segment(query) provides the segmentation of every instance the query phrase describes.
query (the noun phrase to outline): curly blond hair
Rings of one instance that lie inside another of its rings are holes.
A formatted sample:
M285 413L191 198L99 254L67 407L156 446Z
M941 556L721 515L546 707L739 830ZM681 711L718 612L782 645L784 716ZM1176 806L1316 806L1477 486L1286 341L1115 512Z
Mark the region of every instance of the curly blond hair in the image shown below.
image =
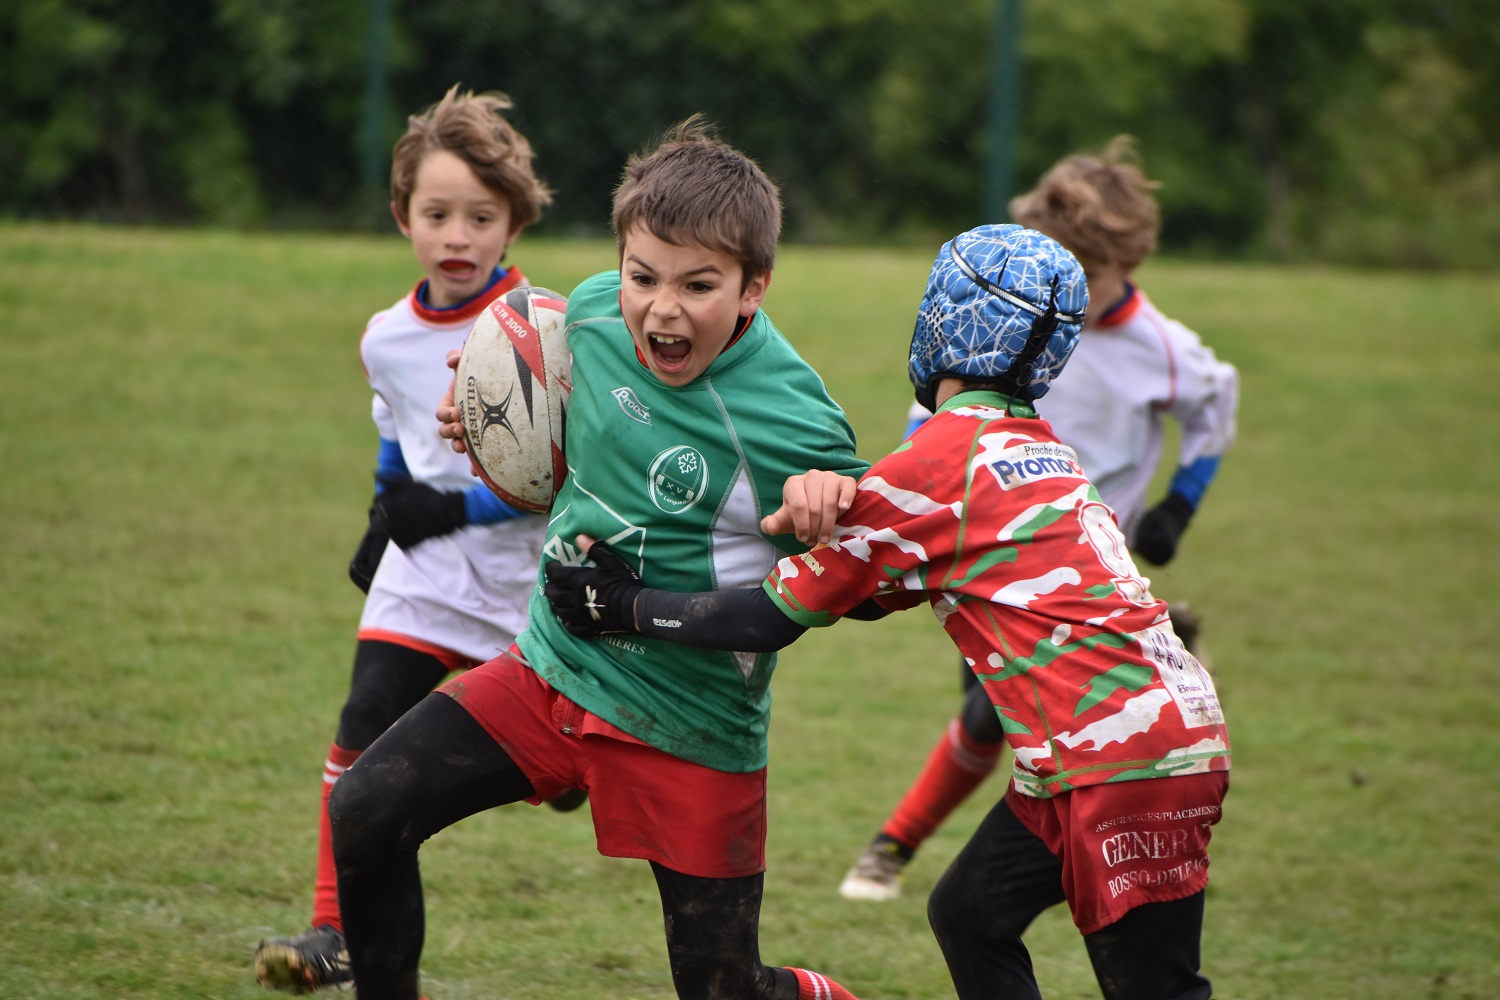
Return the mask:
M1160 183L1148 179L1140 165L1140 155L1135 140L1126 134L1114 137L1099 155L1072 154L1059 161L1042 176L1034 189L1011 200L1008 207L1014 221L1052 237L1083 261L1117 265L1132 270L1156 249L1160 223L1159 207L1153 193Z

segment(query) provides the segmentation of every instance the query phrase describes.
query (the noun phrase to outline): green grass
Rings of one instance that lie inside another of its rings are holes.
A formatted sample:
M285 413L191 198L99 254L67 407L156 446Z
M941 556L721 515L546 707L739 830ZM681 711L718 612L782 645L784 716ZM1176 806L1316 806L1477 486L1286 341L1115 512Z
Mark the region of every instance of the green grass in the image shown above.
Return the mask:
M308 916L321 762L345 692L360 599L343 568L362 530L375 442L355 346L366 317L410 287L416 269L401 239L0 226L0 998L260 998L248 961L257 938L298 928ZM1141 277L1159 305L1198 330L1244 374L1239 438L1176 566L1153 574L1158 594L1190 598L1201 610L1237 752L1226 818L1217 831L1203 954L1222 998L1481 998L1500 991L1500 656L1500 282L1485 277L1152 262ZM899 903L857 906L836 897L837 879L901 792L958 703L955 658L929 614L918 611L873 625L850 623L810 635L784 656L776 684L764 958L824 970L868 1000L952 995L924 916L925 894L1002 786L995 780L923 849ZM424 967L433 1000L671 996L657 902L646 865L598 857L587 816L514 806L471 819L442 834L423 852L431 923ZM895 443L905 420L904 350L931 251L785 249L767 305L848 409L869 458ZM1064 911L1050 911L1029 939L1048 997L1097 997L1082 947ZM561 289L613 262L611 245L525 240L516 255L534 281Z

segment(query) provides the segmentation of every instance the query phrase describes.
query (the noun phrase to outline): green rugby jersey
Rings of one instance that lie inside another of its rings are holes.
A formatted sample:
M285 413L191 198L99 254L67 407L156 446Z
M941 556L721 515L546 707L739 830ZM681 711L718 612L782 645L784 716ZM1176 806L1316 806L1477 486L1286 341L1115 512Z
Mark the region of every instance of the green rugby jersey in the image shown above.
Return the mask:
M856 458L853 431L818 377L762 312L754 316L746 332L699 377L681 388L661 383L639 358L619 308L620 274L612 270L585 280L570 297L567 313L573 384L566 425L568 477L554 503L542 562L583 563L573 540L580 532L609 542L649 586L682 592L758 586L783 553L803 550L791 536L770 540L758 530L761 517L779 508L785 478L815 468L859 476L868 466ZM702 650L633 635L599 639L574 637L559 623L539 586L531 600L529 626L517 641L532 666L558 691L616 726L667 753L720 770L745 773L766 766L770 681L775 655Z

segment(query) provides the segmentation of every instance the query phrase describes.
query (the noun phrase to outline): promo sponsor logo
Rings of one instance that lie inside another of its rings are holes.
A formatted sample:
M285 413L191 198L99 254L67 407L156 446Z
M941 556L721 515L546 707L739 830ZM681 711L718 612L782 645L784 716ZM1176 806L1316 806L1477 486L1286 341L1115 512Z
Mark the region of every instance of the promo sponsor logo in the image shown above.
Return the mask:
M670 514L680 514L699 504L708 485L709 478L705 459L696 449L686 445L678 445L663 451L654 459L649 469L649 489L652 500L658 509Z
M802 554L800 558L811 570L815 577L820 577L826 570L816 558L811 551Z
M1032 442L1018 445L986 457L986 464L1003 490L1008 490L1045 479L1060 478L1079 478L1085 475L1073 449L1061 444L1046 442Z
M648 407L640 401L629 386L623 386L610 390L610 393L616 400L621 409L627 416L636 421L648 425L652 424Z

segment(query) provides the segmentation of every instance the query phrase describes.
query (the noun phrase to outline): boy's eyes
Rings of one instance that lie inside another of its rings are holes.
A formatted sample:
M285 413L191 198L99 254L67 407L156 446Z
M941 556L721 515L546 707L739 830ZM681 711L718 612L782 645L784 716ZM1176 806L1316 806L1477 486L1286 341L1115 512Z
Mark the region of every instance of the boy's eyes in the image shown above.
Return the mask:
M431 209L422 214L424 218L434 222L440 222L447 218L450 214L447 210L439 209ZM496 217L494 213L487 211L473 213L472 218L475 223L485 225L492 223Z
M695 294L706 294L714 291L716 287L713 283L705 281L691 281L682 286L689 292ZM656 284L656 279L652 275L637 272L629 275L629 280L634 284L641 287L650 287Z

